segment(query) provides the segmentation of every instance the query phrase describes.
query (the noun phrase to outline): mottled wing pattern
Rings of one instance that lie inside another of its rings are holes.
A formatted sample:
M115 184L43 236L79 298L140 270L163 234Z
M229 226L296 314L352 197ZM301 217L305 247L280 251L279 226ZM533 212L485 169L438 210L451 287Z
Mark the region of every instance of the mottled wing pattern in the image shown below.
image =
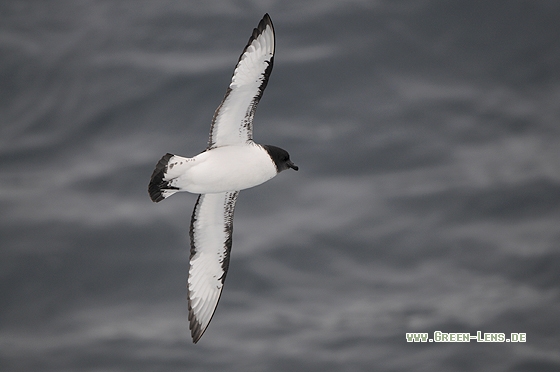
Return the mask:
M236 201L239 191L211 194L200 194L196 203L191 220L190 235L191 241L190 266L188 280L188 301L190 329L194 344L198 341L208 326L216 309L223 287L229 264L229 257L232 243L233 217Z
M255 110L266 86L273 66L274 48L275 43L273 26L270 16L266 13L253 32L239 59L229 86L222 102L214 114L208 146L208 150L219 146L243 144L252 139L252 123Z

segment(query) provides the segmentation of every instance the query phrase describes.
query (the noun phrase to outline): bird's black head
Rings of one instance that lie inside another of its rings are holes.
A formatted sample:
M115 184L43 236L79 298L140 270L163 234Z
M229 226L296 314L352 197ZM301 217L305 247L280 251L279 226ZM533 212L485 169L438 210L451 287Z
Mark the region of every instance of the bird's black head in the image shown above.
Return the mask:
M293 169L297 171L299 169L290 159L288 152L278 147L270 145L263 145L263 147L268 153L271 158L275 164L278 173L289 168Z

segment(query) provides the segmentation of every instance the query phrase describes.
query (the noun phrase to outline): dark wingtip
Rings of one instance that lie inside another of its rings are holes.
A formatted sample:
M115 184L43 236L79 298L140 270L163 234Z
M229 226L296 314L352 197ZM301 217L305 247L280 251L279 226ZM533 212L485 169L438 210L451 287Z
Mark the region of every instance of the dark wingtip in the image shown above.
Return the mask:
M268 13L265 13L263 17L259 23L257 27L257 28L261 33L266 27L266 25L270 25L273 29L273 26L272 21Z
M267 26L270 26L274 35L274 27L271 19L267 12L260 21L257 27L253 29L252 35L250 37L238 60L239 61L251 43L262 33L263 33Z
M191 320L191 312L189 315L190 326L192 339L194 344L196 344L200 339L204 333L204 330L201 329L201 324L196 320L194 316L193 316Z

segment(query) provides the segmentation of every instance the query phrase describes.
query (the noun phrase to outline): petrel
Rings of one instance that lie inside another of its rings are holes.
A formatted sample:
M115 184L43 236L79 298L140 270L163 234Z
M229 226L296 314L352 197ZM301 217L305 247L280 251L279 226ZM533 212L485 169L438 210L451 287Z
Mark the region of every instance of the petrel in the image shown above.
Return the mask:
M199 194L191 217L190 234L191 241L188 282L188 316L193 343L197 343L209 325L219 301L228 269L232 240L233 217L236 200L240 190L250 188L266 182L282 171L290 168L297 171L298 167L291 161L288 152L276 146L255 144L252 137L253 119L257 105L263 94L273 67L275 40L273 25L270 16L266 13L253 32L238 61L224 98L213 116L207 150L191 158L183 157L168 153L159 160L151 177L148 189L151 200L158 203L177 192L184 191Z

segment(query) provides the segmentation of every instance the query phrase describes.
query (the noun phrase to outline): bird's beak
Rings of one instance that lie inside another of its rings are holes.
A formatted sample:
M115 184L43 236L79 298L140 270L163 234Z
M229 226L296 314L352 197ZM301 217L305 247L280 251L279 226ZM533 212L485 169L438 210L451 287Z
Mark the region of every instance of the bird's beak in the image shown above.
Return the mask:
M287 164L289 167L296 171L298 171L299 167L292 162L290 161L288 161Z

